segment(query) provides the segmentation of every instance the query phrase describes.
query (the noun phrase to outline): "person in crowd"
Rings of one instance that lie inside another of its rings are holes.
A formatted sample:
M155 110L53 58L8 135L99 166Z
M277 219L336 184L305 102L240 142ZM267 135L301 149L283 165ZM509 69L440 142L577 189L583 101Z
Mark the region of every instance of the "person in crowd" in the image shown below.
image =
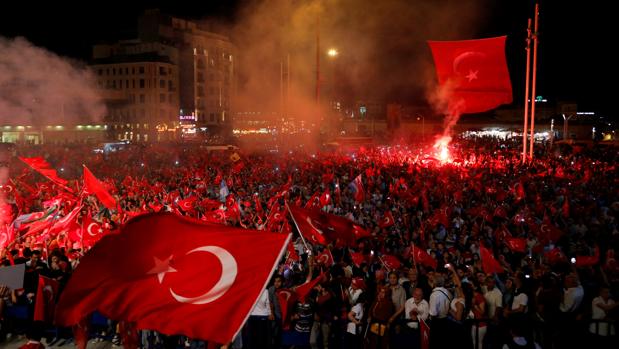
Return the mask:
M391 289L389 286L380 285L377 291L377 295L376 299L370 308L368 319L369 328L368 339L368 348L372 349L385 348L389 348L389 320L395 312L395 307L392 300Z

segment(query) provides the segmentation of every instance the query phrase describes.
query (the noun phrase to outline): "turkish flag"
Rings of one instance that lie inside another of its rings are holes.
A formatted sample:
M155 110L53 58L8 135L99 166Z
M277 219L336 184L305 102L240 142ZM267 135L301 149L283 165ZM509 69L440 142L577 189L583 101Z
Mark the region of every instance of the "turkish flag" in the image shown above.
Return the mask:
M295 291L301 301L304 302L307 296L311 291L319 282L323 281L325 275L324 272L318 276L314 279L310 281L296 287Z
M495 258L491 251L484 247L480 245L480 255L482 263L482 267L485 273L489 274L496 273L500 273L504 271L502 267L499 263Z
M358 225L344 217L329 214L322 211L315 210L311 210L288 206L292 217L301 234L314 243L318 243L324 245L339 238L341 240L350 246L355 244L357 240L370 235L368 232Z
M52 323L54 316L54 310L59 289L58 281L43 276L39 276L37 292L35 302L34 317L34 321L43 321L47 323Z
M430 331L429 327L424 320L420 320L420 326L421 346L420 344L421 349L429 349L430 337Z
M331 199L330 190L327 188L324 193L320 196L320 207L322 208L326 206L330 203Z
M329 249L327 247L320 255L316 256L316 259L317 263L322 264L329 267L335 264L334 259Z
M361 174L359 174L349 185L352 189L354 193L354 198L356 202L363 202L365 198L365 193L363 184L361 176Z
M437 269L437 261L430 255L425 251L413 245L411 250L411 254L413 255L414 262L417 263L431 267L434 269Z
M447 99L449 114L458 115L464 113L477 113L487 111L503 104L508 104L512 102L512 88L505 55L505 46L506 36L475 40L451 41L428 41L434 60L440 88L447 92Z
M103 228L101 224L93 219L91 213L90 213L85 216L83 220L80 239L82 240L86 246L91 246L98 242L103 236L109 233L109 231Z
M85 165L84 167L83 176L84 184L84 188L88 193L95 194L104 206L111 210L117 208L116 201L112 196L105 188L102 182L99 181Z
M64 179L59 177L56 170L44 159L40 157L29 158L19 157L19 159L36 171L54 183L60 186L67 191L72 192L72 190L66 186L68 181Z
M525 238L521 238L505 237L504 241L505 241L506 246L511 250L515 252L519 252L524 253L526 252L526 240Z
M242 326L268 282L281 256L290 237L282 234L269 234L262 232L205 223L167 213L143 215L127 222L120 234L107 235L82 259L61 295L56 311L56 321L59 326L68 326L77 323L83 316L96 310L111 319L135 322L138 329L151 329L166 334L181 334L193 338L223 343L231 342Z
M399 269L401 265L401 263L397 257L390 255L383 255L381 259L384 265L390 270Z
M600 247L596 246L594 251L594 255L592 256L578 256L576 257L575 266L578 267L586 267L593 266L599 263L599 248Z
M285 329L289 328L289 320L288 316L289 314L288 310L296 301L298 297L294 291L287 289L281 289L276 291L277 299L280 305L282 318L282 322Z
M194 211L195 203L197 202L198 198L197 196L191 196L191 197L181 200L177 201L177 205L185 212L190 212Z
M351 258L354 264L358 267L360 267L362 263L364 263L367 261L366 256L361 253L354 252L350 251Z
M554 242L557 242L561 238L564 233L562 230L553 224L547 215L542 222L540 229L539 235L540 239L549 239Z
M391 226L394 225L394 219L392 213L391 215L391 211L386 211L384 214L383 218L380 220L378 224L380 228L386 228Z

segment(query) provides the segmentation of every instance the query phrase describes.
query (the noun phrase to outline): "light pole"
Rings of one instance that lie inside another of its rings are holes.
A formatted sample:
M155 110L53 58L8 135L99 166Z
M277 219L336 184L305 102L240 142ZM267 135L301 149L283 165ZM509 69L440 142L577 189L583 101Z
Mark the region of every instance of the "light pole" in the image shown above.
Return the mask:
M564 118L563 131L563 139L566 140L568 139L568 123L570 119L575 115L573 114L572 114L566 117L566 115L564 114L562 114L563 120Z
M423 115L417 114L417 120L419 121L421 117L422 125L422 142L425 142L425 117Z
M336 75L335 60L339 54L338 50L334 48L330 48L327 52L327 56L331 59L332 64L331 62L332 67L331 68L332 72L331 83L331 110L333 110L336 96L335 91L336 82L335 75Z

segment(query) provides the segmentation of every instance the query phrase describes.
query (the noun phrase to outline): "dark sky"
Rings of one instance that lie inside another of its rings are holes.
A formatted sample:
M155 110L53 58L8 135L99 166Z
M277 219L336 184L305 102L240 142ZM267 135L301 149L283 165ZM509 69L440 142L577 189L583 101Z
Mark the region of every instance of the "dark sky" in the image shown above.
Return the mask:
M616 120L611 104L617 87L612 87L617 75L611 47L615 45L616 39L611 34L611 25L615 20L610 2L599 0L585 2L573 1L542 1L538 82L538 94L548 98L552 101L562 100L579 102L579 110L594 110ZM216 16L228 21L234 21L237 10L246 0L162 1L126 1L120 2L116 1L84 2L69 4L62 2L44 2L40 4L24 1L12 2L10 10L0 11L0 35L6 37L23 36L36 45L44 47L58 54L88 61L93 43L121 38L130 38L134 35L137 17L144 9L157 7L171 14L193 18ZM492 14L479 32L479 36L508 35L507 53L514 90L514 101L523 100L524 71L524 39L526 27L526 18L533 13L533 0L497 0L484 11Z

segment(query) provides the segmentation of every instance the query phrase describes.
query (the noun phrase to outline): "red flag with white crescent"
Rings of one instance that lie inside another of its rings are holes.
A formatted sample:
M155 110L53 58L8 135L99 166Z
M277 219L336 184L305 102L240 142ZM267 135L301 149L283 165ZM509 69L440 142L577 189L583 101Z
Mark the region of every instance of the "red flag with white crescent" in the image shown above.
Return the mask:
M77 323L83 316L97 310L110 319L136 322L136 329L147 329L220 343L230 343L242 327L266 286L284 251L290 236L210 224L169 214L145 214L128 222L119 234L110 234L97 243L82 259L60 296L56 311L56 325L69 326Z
M382 219L380 220L378 224L380 228L386 228L394 225L394 219L392 214L391 211L385 211L385 212Z
M473 40L451 41L429 41L436 69L439 84L448 94L448 112L453 115L465 113L477 113L487 111L504 104L512 103L512 88L505 55L505 47L506 35L501 37Z

